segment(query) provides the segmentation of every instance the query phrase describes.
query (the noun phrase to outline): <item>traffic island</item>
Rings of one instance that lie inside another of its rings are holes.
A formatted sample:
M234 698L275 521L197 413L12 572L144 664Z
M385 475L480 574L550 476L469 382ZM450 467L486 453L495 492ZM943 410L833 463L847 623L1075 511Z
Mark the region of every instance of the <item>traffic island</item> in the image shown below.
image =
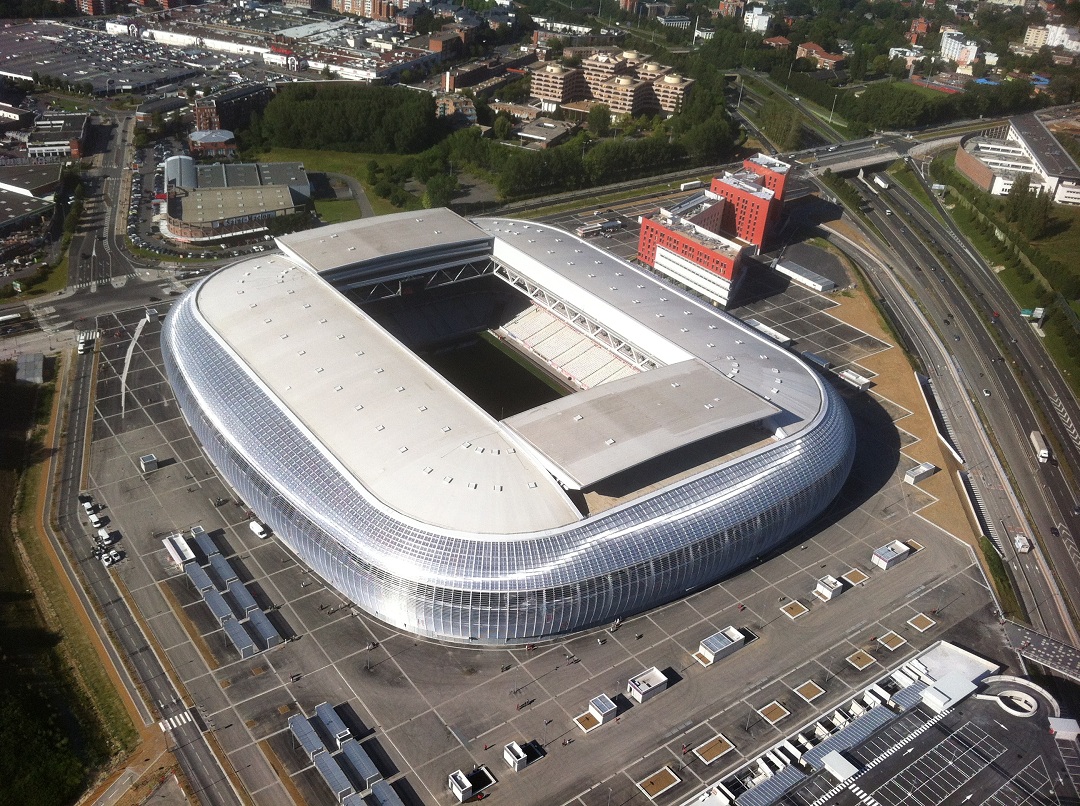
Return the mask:
M712 739L694 749L692 753L708 766L721 757L734 750L734 745L727 740L722 734L719 734Z
M667 766L665 766L647 778L636 783L637 787L650 799L654 799L681 783L681 779Z
M773 701L759 710L758 708L758 712L770 725L774 725L785 718L790 715L789 711L777 701Z
M922 633L934 626L938 623L925 614L921 613L908 620L907 624L915 629L919 632Z
M855 668L860 671L865 669L876 662L875 659L862 649L846 657L847 662Z
M894 651L907 643L905 639L893 631L889 632L878 638L878 642L890 651Z
M807 681L794 689L793 689L796 694L808 703L810 703L826 693L826 690L811 680Z
M849 571L841 576L843 580L853 587L864 583L870 579L869 575L857 568Z
M788 616L791 620L795 620L809 612L808 608L800 602L796 601L792 601L780 608L783 613Z

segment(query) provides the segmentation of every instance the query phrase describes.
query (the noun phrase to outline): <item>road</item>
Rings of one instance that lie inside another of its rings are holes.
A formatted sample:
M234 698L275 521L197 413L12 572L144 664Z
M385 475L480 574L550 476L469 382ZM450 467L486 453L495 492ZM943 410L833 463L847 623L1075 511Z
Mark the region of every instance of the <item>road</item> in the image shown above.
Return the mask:
M986 512L987 527L1003 549L1035 623L1060 640L1076 640L1075 630L1046 574L1039 552L1017 555L1011 536L1028 532L1026 515L1012 494L1014 485L1036 522L1061 508L1048 506L1042 486L1071 501L1060 467L1035 463L1027 434L1038 425L1022 386L1023 366L1039 366L1039 358L1018 353L1024 336L1035 337L1026 323L1010 321L1015 306L998 308L987 296L992 291L969 287L965 264L967 253L943 224L923 210L917 201L895 184L887 191L871 192L867 185L863 189L871 209L869 216L896 257L891 263L908 295L916 296L931 332L916 333L912 339L927 366L937 371L933 379L943 413L957 433L968 472L981 495ZM1048 552L1066 595L1080 590L1080 575L1067 548L1073 540L1047 540ZM995 451L1003 456L1011 475L1000 472ZM933 250L941 248L946 257L941 263ZM934 351L935 343L947 344L947 351ZM957 383L945 383L955 373Z
M67 437L61 457L55 493L60 533L53 537L66 543L66 552L60 553L87 607L87 593L95 598L115 644L105 643L111 654L117 649L126 655L135 679L147 701L156 707L160 720L166 720L190 711L165 671L161 660L129 608L111 573L93 556L88 527L82 520L79 495L82 484L88 413L92 408L95 358L91 353L77 357L66 403ZM203 734L204 724L195 714L191 720L181 722L171 729L171 747L192 788L202 802L214 806L232 806L242 803ZM146 703L140 700L140 691L133 691L145 719L150 716ZM107 511L101 516L107 522ZM123 663L116 666L123 671Z

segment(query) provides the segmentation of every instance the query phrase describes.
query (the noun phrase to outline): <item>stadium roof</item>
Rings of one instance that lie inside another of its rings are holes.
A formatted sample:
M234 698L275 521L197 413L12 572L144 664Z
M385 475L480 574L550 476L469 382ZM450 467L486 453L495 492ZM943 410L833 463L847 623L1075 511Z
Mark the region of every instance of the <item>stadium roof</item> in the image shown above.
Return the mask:
M418 250L445 246L455 241L466 240L490 240L478 227L445 208L362 219L301 232L280 239L279 245L284 253L320 273L402 252L405 246L403 232L407 228L409 250Z
M552 471L571 487L583 489L626 469L696 441L767 417L780 409L740 387L699 360L692 359L612 382L550 402L507 419L503 422L536 449L553 465Z
M317 275L282 256L247 261L210 277L199 290L199 310L271 394L367 492L401 515L432 525L496 535L552 528L579 520L578 511L548 473L510 441L497 423ZM394 249L423 237L394 227L373 227L366 231L388 235L384 248ZM308 252L323 257L323 246L316 241ZM294 246L304 233L280 240Z
M569 487L582 487L697 441L762 419L771 434L791 435L818 414L823 401L814 377L796 358L735 320L561 230L521 221L478 220L479 227L446 210L428 210L318 228L277 239L284 256L254 258L225 269L205 280L197 295L198 311L261 385L355 485L355 489L413 523L494 536L556 529L584 517L552 475ZM665 365L634 378L581 392L498 423L348 299L341 289L354 282L407 274L455 256L471 261L477 253L493 257ZM574 434L567 423L589 422L587 438Z

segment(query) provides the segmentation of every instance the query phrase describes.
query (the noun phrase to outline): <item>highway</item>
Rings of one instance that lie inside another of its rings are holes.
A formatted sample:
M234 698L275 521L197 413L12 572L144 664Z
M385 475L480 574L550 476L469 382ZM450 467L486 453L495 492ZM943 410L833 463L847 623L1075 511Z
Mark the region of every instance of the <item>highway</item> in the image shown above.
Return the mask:
M1059 575L1059 586L1067 596L1080 590L1074 538L1062 512L1062 501L1072 502L1060 465L1036 463L1028 437L1030 431L1041 427L1031 410L1024 386L1037 373L1046 372L1040 344L1025 343L1037 338L1012 305L1000 305L996 295L1005 293L988 269L982 284L970 277L972 257L951 231L928 213L905 191L894 183L889 190L860 188L871 207L869 218L884 237L905 296L916 298L931 331L913 339L933 377L941 408L958 437L968 471L984 502L987 527L1004 551L1034 623L1061 640L1072 642L1078 637L1065 607L1043 575L1052 579L1038 551L1019 555L1012 544L1013 535L1029 533L1024 510L1013 494L1014 486L1038 525L1056 522L1063 539L1051 537L1048 526L1041 527L1050 560ZM1000 471L995 451L1004 458L1009 475ZM935 343L947 344L948 350L932 354ZM956 384L944 383L955 374ZM936 249L946 257L941 262Z

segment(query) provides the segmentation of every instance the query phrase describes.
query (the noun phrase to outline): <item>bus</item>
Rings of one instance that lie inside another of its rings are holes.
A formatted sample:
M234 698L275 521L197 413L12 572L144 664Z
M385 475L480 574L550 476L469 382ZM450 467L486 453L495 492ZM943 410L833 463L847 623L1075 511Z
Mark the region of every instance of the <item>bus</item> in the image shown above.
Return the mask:
M1039 463L1047 463L1050 458L1050 451L1041 432L1037 431L1030 432L1030 440Z
M21 319L22 313L12 313L10 314L0 315L0 323L14 322Z
M586 238L598 234L602 231L602 224L599 222L589 224L578 227L575 231L576 235L581 238Z

